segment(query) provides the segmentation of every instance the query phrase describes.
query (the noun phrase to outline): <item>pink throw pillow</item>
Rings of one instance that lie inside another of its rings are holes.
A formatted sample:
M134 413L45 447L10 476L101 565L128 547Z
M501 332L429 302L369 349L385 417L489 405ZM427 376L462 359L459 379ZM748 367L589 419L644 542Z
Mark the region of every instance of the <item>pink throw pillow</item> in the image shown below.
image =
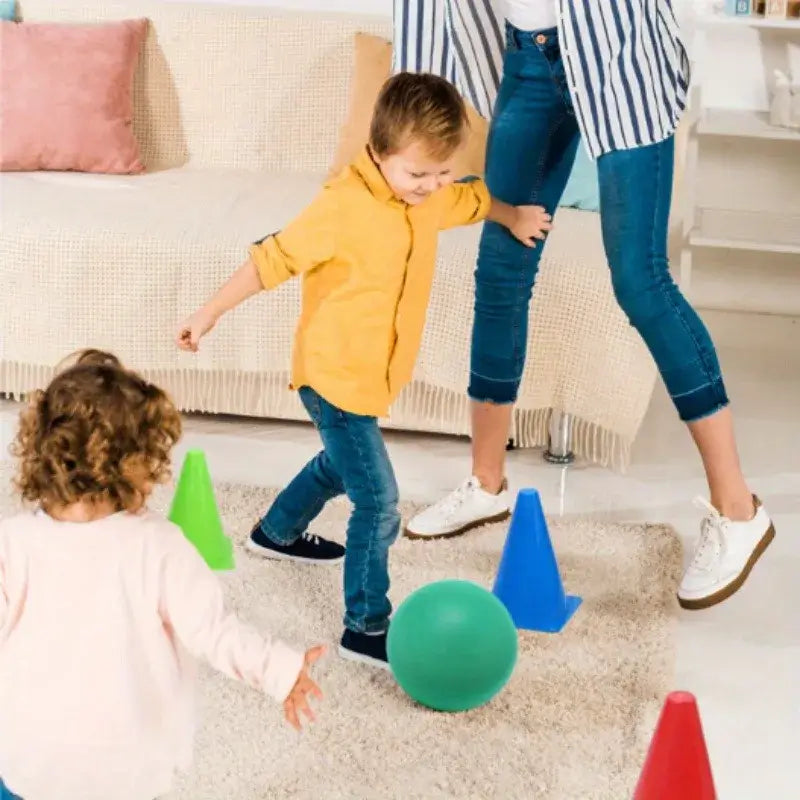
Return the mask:
M132 125L133 111L132 86L139 53L147 28L147 19L142 19L94 25L0 22L0 169L8 171L60 170L121 174L138 173L144 169Z

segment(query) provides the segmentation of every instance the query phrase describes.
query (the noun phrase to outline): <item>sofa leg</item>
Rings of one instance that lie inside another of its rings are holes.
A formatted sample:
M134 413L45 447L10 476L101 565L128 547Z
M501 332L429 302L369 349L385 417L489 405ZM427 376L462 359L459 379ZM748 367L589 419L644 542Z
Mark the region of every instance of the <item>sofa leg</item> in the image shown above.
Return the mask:
M552 410L549 425L549 445L544 454L544 459L551 464L565 465L573 463L575 459L571 447L572 425L572 415Z

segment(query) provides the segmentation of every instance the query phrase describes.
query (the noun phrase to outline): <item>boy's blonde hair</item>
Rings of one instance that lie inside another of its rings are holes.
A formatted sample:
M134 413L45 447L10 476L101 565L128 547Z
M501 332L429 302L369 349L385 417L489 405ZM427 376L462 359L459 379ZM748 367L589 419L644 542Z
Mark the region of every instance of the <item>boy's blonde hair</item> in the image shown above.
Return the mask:
M370 128L369 143L376 155L383 157L394 154L413 141L422 140L432 157L444 159L449 158L463 142L468 128L468 119L465 104L455 87L445 79L431 74L399 73L387 80L380 93L374 111Z
M98 350L85 350L71 356L59 365L57 373L45 391L34 391L20 417L19 430L11 449L19 464L15 485L25 501L41 504L45 510L82 501L90 503L110 502L117 511L134 511L141 507L154 485L168 479L170 472L170 451L182 433L180 416L171 401L161 389L124 367L114 355Z

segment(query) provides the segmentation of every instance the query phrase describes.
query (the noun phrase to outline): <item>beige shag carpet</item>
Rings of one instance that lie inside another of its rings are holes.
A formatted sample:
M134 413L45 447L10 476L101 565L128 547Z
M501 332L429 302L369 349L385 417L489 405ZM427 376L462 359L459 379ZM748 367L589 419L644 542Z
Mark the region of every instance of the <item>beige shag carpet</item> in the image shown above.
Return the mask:
M663 697L671 689L675 655L675 593L681 565L680 543L672 529L657 525L617 525L583 520L551 521L551 534L568 592L581 595L584 602L561 635L521 632L518 665L506 689L485 707L458 715L436 713L416 706L387 674L339 660L334 647L341 630L341 568L300 566L259 560L240 547L255 519L268 505L275 492L255 487L218 485L217 499L225 528L237 544L237 570L222 575L232 607L251 622L301 647L327 642L331 651L315 672L326 696L318 706L318 722L299 736L283 723L279 708L251 690L207 670L202 681L202 723L197 739L195 767L168 800L431 800L622 800L631 796ZM454 540L426 543L399 540L391 553L392 597L396 604L417 587L438 579L457 577L491 587L508 525L495 525ZM339 500L328 507L313 530L342 542L349 506ZM161 489L150 505L159 511L167 509L172 490ZM0 512L7 513L14 503L0 491ZM7 487L9 467L0 464L0 482ZM415 509L404 506L405 517Z

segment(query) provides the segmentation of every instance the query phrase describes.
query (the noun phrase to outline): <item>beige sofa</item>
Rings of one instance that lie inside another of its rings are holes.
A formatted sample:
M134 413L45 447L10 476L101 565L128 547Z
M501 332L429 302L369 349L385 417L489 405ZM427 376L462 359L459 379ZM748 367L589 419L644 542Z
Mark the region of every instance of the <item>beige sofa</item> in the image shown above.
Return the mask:
M0 176L3 204L0 237L0 283L5 301L0 319L0 392L17 395L48 380L54 364L69 350L88 345L109 348L168 388L182 409L303 420L302 408L288 386L290 349L300 292L295 282L249 302L225 319L197 355L180 354L173 345L174 328L241 262L249 242L281 227L310 200L331 162L347 106L354 32L390 33L388 19L284 12L263 8L90 0L21 0L23 20L85 21L147 16L152 22L135 81L136 131L148 169L145 175L127 177L58 173L7 173ZM551 424L569 413L571 446L579 457L623 468L654 388L655 371L647 353L614 301L595 213L561 209L547 249L531 314L529 358L512 433L520 446L545 446ZM386 426L461 435L469 432L467 384L474 267L479 231L475 226L443 235L425 338L413 382L398 400Z

